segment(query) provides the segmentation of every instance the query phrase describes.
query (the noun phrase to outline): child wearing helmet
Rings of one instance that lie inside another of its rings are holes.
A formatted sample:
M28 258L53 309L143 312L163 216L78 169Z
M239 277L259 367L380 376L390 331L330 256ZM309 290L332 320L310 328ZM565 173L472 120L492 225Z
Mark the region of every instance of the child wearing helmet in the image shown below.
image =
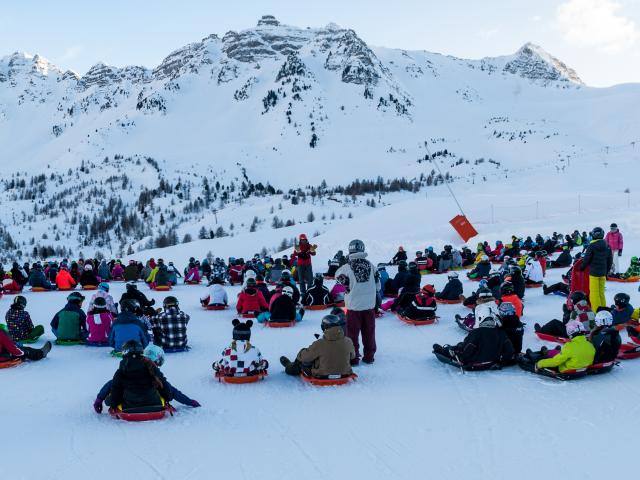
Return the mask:
M330 292L328 288L324 286L324 280L322 274L315 274L313 287L309 288L302 298L302 303L304 306L313 305L319 305L317 306L327 305L333 303L331 299Z
M238 314L248 315L252 314L256 316L263 312L268 311L269 307L262 293L257 288L257 284L255 278L248 278L246 281L246 287L239 293L236 308Z
M293 362L286 357L281 357L280 361L288 375L296 376L302 374L322 379L340 377L346 377L352 374L351 364L356 358L356 354L352 340L344 335L345 320L340 316L331 314L323 317L321 324L323 335L308 347L300 350Z
M88 331L87 344L97 346L108 346L108 341L109 335L114 318L113 314L109 310L106 302L103 297L99 297L94 300L92 305L89 309L87 317L87 327Z
M64 308L56 313L50 324L54 334L59 341L85 341L88 335L86 324L86 315L82 308L82 304L85 298L80 292L72 292L67 298L67 303Z
M86 263L83 271L80 277L79 282L82 287L91 286L96 286L100 283L95 273L91 264L90 263Z
M120 312L116 318L115 322L112 324L109 336L109 345L113 348L115 352L120 352L125 344L130 341L134 341L145 347L149 344L150 338L146 325L140 319L138 315L141 313L142 307L137 300L130 298L124 298L120 303Z
M433 344L433 352L440 361L458 366L465 369L491 369L512 363L514 356L514 348L505 331L499 328L499 320L496 309L491 308L489 303L476 307L477 328L473 329L462 342L454 346Z
M523 314L523 310L524 306L521 299L515 294L515 290L513 284L509 281L504 281L500 287L500 298L499 303L508 302L514 306L516 315L521 318Z
M433 285L429 284L423 286L419 293L415 295L411 303L401 311L401 315L411 320L425 320L432 319L436 316L437 304L435 298L435 289Z
M132 340L126 342L122 347L123 358L120 363L118 368L113 377L111 389L108 399L108 405L112 408L116 408L121 405L123 412L132 409L147 411L157 411L163 409L163 399L166 403L174 398L168 383L158 367L150 360L143 355L144 350L142 344Z
M463 287L460 281L456 272L449 272L447 276L448 280L447 283L441 292L436 293L436 298L443 300L458 300L463 293Z
M480 253L476 265L472 270L467 273L467 277L470 279L479 279L486 278L489 276L491 269L491 265L488 256L484 253Z
M609 308L612 315L612 324L613 326L626 324L632 320L634 315L634 307L630 303L630 297L627 293L619 292L614 297L614 304Z
M224 287L224 280L220 277L217 276L212 279L210 284L208 286L208 292L204 296L200 298L200 301L203 306L218 306L220 307L228 305L228 296L226 291Z
M613 318L612 314L606 310L600 310L595 317L595 327L588 335L589 340L593 345L596 351L595 357L593 363L604 363L614 361L617 357L620 347L622 343L620 335L617 329L612 326Z
M571 294L563 308L563 321L553 319L541 327L537 322L534 326L535 331L556 337L569 338L566 326L570 320L576 320L583 324L586 333L595 327L595 315L588 302L588 299L584 293L578 291Z
M7 325L8 333L14 342L19 343L25 341L34 341L44 334L44 327L41 325L34 326L29 313L25 309L27 304L27 300L23 295L15 296L9 309L6 314L5 319Z
M478 312L481 312L481 316L495 316L497 309L493 295L489 289L484 286L481 286L476 293L476 297L474 307L474 312L470 313L464 317L457 314L455 316L455 321L463 330L470 331L475 328L479 328Z
M502 299L497 311L497 317L499 320L499 328L503 329L513 345L514 351L514 356L513 363L515 363L517 356L521 353L523 340L524 326L517 314L515 306L511 303Z
M109 283L103 282L98 284L98 289L91 299L88 306L88 311L92 310L95 304L96 299L101 298L105 301L108 310L114 316L118 314L118 309L113 298L109 293L110 289Z
M524 274L525 284L530 285L537 285L541 284L544 280L544 273L542 265L539 258L534 257L530 257L526 260L525 265Z
M268 321L276 323L288 323L294 321L298 322L302 320L304 313L303 309L298 310L296 304L293 300L294 291L292 287L288 286L284 286L275 292L269 305L269 311L263 312L257 317L257 322L262 323Z
M93 408L98 414L102 413L103 407L103 402L110 406L118 406L111 404L110 394L114 380L109 380L100 390L93 404ZM164 352L161 347L151 344L143 350L143 356L155 364L158 369L164 364ZM190 398L168 382L165 377L166 386L171 392L172 397L181 404L193 407L201 407L199 402Z
M163 302L163 310L151 318L152 328L154 336L154 344L161 346L165 352L176 352L188 350L187 326L190 319L189 315L180 310L178 299L173 296L167 296Z
M250 343L251 334L252 320L248 320L244 323L235 318L232 322L233 327L232 338L230 345L223 349L220 360L213 363L212 367L215 372L220 375L236 377L251 376L263 373L268 369L268 362L263 358L259 349Z
M584 327L583 323L577 320L570 320L566 326L567 335L571 340L563 345L560 350L557 349L548 351L544 349L539 352L532 352L528 349L525 355L521 357L520 365L524 370L534 371L540 368L544 368L557 369L560 373L570 370L585 368L593 364L596 353L596 349L589 341L586 336L588 330Z

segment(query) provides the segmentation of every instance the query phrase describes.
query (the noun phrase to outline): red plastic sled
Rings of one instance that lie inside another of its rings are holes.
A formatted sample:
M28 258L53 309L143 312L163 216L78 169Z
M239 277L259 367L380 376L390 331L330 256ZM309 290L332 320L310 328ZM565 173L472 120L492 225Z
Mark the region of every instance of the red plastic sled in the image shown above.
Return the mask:
M305 311L306 310L310 310L314 311L319 310L323 310L334 307L333 306L333 304L328 304L324 305L312 305L304 306Z
M97 290L97 286L93 285L87 285L82 287L82 290Z
M228 306L209 305L208 306L204 306L202 307L206 310L215 311L219 311L228 309Z
M48 292L53 291L42 287L32 287L31 290L33 292Z
M418 326L431 325L438 322L439 318L437 316L431 319L421 320L413 320L396 313L396 315L401 321L410 325Z
M155 412L135 413L128 413L124 412L119 408L116 409L112 408L109 409L109 413L113 418L131 422L135 422L159 420L165 417L168 412L172 416L176 409L168 403L166 403L163 409Z
M640 358L640 347L631 343L626 343L621 345L618 353L617 358L623 360L628 360L638 358Z
M544 285L542 283L538 284L532 283L530 284L525 284L525 288L540 288Z
M158 286L152 287L152 290L159 291L168 291L172 289L172 287L168 285L164 285L162 286Z
M250 319L254 319L258 316L254 313L242 313L241 316L243 318Z
M536 332L536 336L541 340L550 342L559 343L563 344L569 342L569 338L558 337L538 332Z
M454 300L440 299L436 299L436 302L439 304L461 304L462 302L462 300L458 299Z
M264 379L268 375L267 371L264 371L255 375L239 376L226 376L220 373L216 372L213 376L220 382L230 384L246 384L255 383Z
M316 378L303 374L300 375L301 379L305 382L315 386L337 386L344 385L348 383L357 379L357 374L353 373L351 375L344 377L332 378L328 378L324 379Z
M635 283L640 282L640 276L634 276L626 279L614 277L607 277L606 279L607 281L623 283Z
M640 337L632 336L630 335L629 337L632 342L636 344L640 344Z
M270 328L286 328L293 327L296 325L296 321L286 322L277 322L265 321L263 326Z
M18 359L13 359L9 360L0 362L0 369L3 369L15 367L22 363L22 360Z

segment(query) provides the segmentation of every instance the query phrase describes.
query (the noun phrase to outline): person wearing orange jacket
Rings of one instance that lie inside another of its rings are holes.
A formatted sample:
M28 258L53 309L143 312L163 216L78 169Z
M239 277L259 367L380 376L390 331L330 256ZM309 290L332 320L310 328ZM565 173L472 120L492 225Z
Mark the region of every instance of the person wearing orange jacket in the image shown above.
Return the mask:
M66 267L62 267L59 271L55 279L58 289L63 290L69 290L74 289L77 284Z

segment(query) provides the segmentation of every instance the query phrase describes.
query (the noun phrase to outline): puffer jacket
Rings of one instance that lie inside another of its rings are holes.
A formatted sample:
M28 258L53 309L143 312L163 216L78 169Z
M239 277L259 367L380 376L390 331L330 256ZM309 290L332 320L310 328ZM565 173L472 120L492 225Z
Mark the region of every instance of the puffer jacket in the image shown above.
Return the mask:
M125 268L123 276L125 281L136 281L140 279L140 273L136 264L130 264Z
M501 329L494 327L486 327L481 324L479 327L472 330L461 344L456 349L459 353L459 360L464 365L471 365L488 362L492 362L498 364L504 364L509 363L513 360L514 352L513 346L506 333Z
M227 376L247 376L263 370L265 365L260 350L254 346L249 341L233 340L230 345L222 351L222 358L213 364L213 369L218 372Z
M83 271L80 277L79 282L83 287L86 286L97 286L99 282L96 275L93 270L89 271L84 270L86 271Z
M99 265L98 267L97 274L101 279L102 281L106 281L110 280L111 276L111 273L108 264L103 259Z
M114 318L111 312L94 313L90 313L87 317L87 326L89 334L87 340L88 343L106 343L108 340L110 331Z
M345 305L348 310L359 311L364 311L374 309L377 301L377 293L380 288L380 284L376 270L370 261L366 260L367 253L362 253L349 254L349 260L347 264L340 267L336 273L336 278L344 275L348 280L348 285L345 285L347 291L345 295Z
M322 338L318 339L307 348L301 350L297 356L297 360L304 364L311 364L311 372L313 376L318 377L333 375L348 375L352 373L350 362L355 358L355 350L351 339L345 336L341 327L335 326L324 331Z
M58 331L56 335L58 340L69 340L74 341L83 339L83 334L87 331L86 326L86 314L77 304L71 303L67 303L67 305L55 315L50 324L53 329Z
M591 241L583 257L583 262L581 268L582 271L588 267L590 268L590 276L597 277L601 277L606 276L611 269L613 263L613 259L611 250L605 241L601 239Z
M593 363L601 363L613 361L617 358L622 341L620 335L616 329L611 327L598 327L590 333L589 338L596 351Z
M564 372L568 370L584 368L593 364L596 352L595 347L590 343L586 337L582 335L578 335L562 346L561 352L554 357L540 360L536 365L540 368L558 368L559 372Z
M35 269L30 272L28 283L30 287L35 287L49 289L53 289L54 287L46 278L43 271L40 269Z
M208 290L208 294L201 298L201 301L207 301L209 305L228 305L228 296L226 291L222 285L218 284L212 284Z
M608 231L604 239L606 243L607 243L611 250L623 250L623 236L619 230L615 232Z
M267 311L269 307L261 292L255 289L249 288L241 292L238 296L236 307L237 312L240 313L260 312Z
M533 258L529 258L526 262L526 264L524 272L524 276L527 281L538 283L542 282L544 279L544 273L540 262Z
M114 279L123 279L124 277L124 270L121 264L117 263L113 268L111 271L111 278Z
M68 271L62 268L58 273L56 277L56 284L58 288L64 290L69 289L73 289L77 284L77 283Z
M130 340L135 340L145 347L149 344L149 337L146 327L139 318L132 313L128 312L121 312L112 325L109 337L109 343L116 351L120 351L123 345Z
M457 300L463 293L463 288L462 284L459 279L455 278L451 278L447 283L442 291L436 294L437 299L452 300Z
M5 317L9 334L15 342L20 342L28 338L34 327L32 320L28 312L20 308L15 308L13 304L9 309Z
M110 405L115 407L121 404L124 410L139 407L161 406L161 398L168 402L173 399L172 393L165 378L158 368L149 360L141 356L122 359L118 369L114 375L111 391Z
M269 308L270 314L270 320L274 322L290 322L295 320L297 312L296 305L288 295L280 294L271 303Z

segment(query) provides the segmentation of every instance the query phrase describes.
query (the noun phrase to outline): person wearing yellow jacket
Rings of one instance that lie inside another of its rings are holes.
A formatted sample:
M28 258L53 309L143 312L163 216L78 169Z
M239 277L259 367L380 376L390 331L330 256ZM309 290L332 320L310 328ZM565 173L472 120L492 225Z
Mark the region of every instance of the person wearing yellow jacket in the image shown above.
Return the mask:
M588 340L585 335L587 332L582 323L576 320L573 320L567 323L566 328L568 334L571 340L567 343L563 345L561 351L553 357L540 360L536 363L537 368L557 368L560 373L570 370L584 368L593 364L596 352L595 348Z

